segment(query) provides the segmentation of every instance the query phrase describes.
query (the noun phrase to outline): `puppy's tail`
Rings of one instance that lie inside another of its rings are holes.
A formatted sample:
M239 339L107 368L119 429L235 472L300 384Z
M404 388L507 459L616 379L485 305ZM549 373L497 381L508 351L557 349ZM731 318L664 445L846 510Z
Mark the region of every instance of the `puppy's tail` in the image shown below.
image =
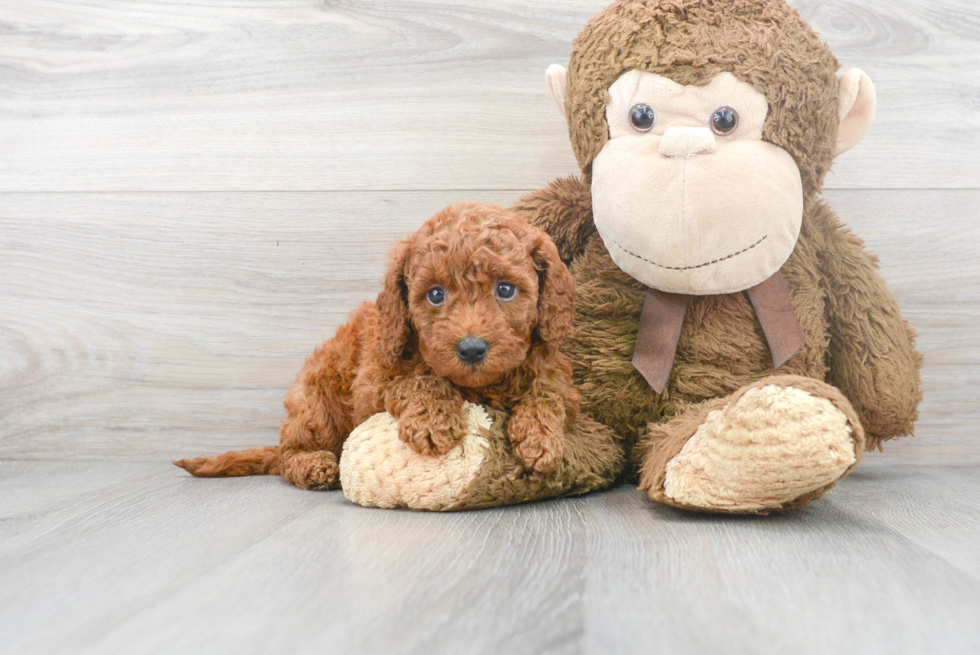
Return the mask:
M193 475L199 477L231 477L255 475L280 475L280 449L278 445L264 448L228 452L215 457L203 457L173 461L173 464L184 469Z

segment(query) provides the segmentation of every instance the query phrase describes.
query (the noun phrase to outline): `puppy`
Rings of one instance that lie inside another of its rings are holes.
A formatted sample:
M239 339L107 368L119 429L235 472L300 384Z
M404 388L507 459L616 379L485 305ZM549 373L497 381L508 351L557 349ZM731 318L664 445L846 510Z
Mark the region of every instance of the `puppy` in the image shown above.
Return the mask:
M573 329L575 283L549 236L497 205L459 203L438 213L407 239L397 244L377 302L365 304L309 357L284 402L288 417L281 425L279 446L173 462L198 477L280 474L297 487L319 490L339 487L338 459L345 439L356 426L374 414L387 411L399 421L399 438L421 454L440 455L452 449L465 435L464 400L511 412L507 430L514 452L532 472L549 473L561 463L565 425L574 419L580 398L571 383L571 366L558 349Z

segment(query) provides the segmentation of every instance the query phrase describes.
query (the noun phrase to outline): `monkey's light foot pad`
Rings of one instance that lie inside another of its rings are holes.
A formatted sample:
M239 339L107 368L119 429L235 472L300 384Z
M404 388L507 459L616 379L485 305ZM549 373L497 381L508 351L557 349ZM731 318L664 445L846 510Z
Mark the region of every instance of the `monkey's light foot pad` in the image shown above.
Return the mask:
M825 491L850 470L859 458L848 417L829 400L791 386L768 385L751 389L721 409L711 411L678 455L668 463L664 485L664 495L679 505L699 509L735 512L760 512L784 507L808 495Z
M387 412L374 415L355 429L345 443L340 463L342 489L349 500L363 506L385 508L403 507L420 510L443 510L455 508L466 496L490 451L488 438L492 422L483 407L470 404L467 408L468 432L461 443L444 455L439 457L420 455L398 437L398 421Z
M506 434L506 414L467 404L469 431L460 444L441 457L421 455L399 439L397 421L388 413L376 414L355 429L346 441L340 462L341 484L347 499L362 506L437 511L467 509L513 504L564 495L580 494L610 486L624 465L617 437L608 428L583 417L566 431L564 455L560 468L547 475L530 474L511 450Z

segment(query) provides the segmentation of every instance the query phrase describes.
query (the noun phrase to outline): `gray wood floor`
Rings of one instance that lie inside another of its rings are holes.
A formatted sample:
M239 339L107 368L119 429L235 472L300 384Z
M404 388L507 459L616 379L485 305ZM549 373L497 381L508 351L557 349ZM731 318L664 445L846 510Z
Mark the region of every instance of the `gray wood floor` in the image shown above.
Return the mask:
M0 650L6 654L89 653L747 653L976 653L980 648L980 472L977 467L895 467L873 464L858 470L828 496L804 511L766 518L700 516L653 505L630 486L586 497L471 513L429 514L359 508L336 493L303 492L274 477L198 481L163 463L0 461Z

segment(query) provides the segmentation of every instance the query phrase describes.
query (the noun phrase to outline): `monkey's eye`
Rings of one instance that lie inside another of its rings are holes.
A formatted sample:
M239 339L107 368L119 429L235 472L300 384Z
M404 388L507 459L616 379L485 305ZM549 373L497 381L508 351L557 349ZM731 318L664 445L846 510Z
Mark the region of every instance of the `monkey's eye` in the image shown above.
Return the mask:
M630 121L635 130L642 132L648 132L653 128L656 122L656 115L653 109L648 105L641 103L633 106L630 111Z
M439 286L435 286L427 292L426 297L429 303L433 306L440 306L446 301L446 293L443 287Z
M512 300L517 294L517 287L511 283L505 282L499 282L496 287L496 296L499 300L506 301Z
M731 107L725 106L715 110L711 116L710 121L711 128L714 133L724 136L733 132L736 128L738 124L738 113Z

